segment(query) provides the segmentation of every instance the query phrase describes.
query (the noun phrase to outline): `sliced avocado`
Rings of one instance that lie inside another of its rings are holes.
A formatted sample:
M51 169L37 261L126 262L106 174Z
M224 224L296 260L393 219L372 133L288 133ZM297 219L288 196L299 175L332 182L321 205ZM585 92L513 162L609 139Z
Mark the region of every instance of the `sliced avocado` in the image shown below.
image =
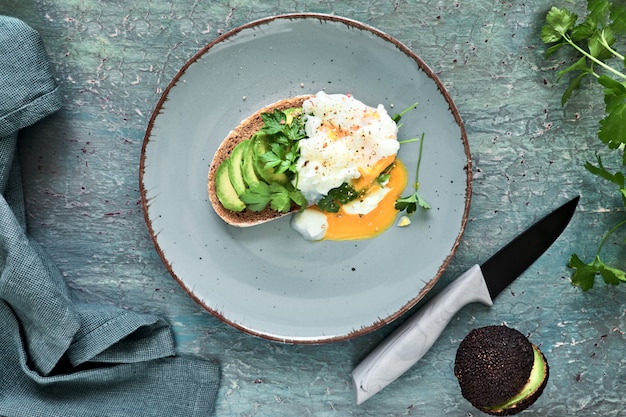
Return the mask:
M255 172L267 183L276 182L284 185L288 183L289 179L285 173L275 173L273 168L265 168L263 163L259 157L270 150L270 147L266 135L256 135L253 140L253 146L254 156L253 156Z
M246 206L240 199L230 179L229 174L230 159L226 158L217 169L215 175L216 194L219 200L226 209L231 211L240 212L244 210Z
M231 153L228 173L229 175L230 181L236 192L239 197L246 189L246 184L244 180L242 170L244 155L250 144L250 140L244 140L235 146Z
M246 150L243 156L242 174L245 182L248 186L253 186L261 181L258 176L256 172L254 167L255 163L254 156L254 146L249 145Z
M303 108L288 108L283 111L286 117L286 124L291 125L292 122L295 116L297 116L302 109Z

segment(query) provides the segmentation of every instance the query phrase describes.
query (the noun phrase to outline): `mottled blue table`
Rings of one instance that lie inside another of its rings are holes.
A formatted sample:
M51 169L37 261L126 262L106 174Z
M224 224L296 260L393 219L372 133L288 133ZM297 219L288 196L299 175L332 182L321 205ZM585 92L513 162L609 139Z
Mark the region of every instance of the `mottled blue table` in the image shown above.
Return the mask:
M550 416L619 416L626 385L625 286L608 286L600 282L586 294L571 285L567 260L573 251L591 259L602 234L624 216L622 203L611 187L586 173L582 167L598 148L595 131L604 106L593 84L577 95L564 109L559 102L565 85L555 83L555 70L566 58L546 60L539 32L552 1L464 1L320 1L262 2L257 0L205 1L0 0L0 13L20 17L41 33L66 102L64 110L22 133L20 144L30 231L45 247L82 299L162 315L172 323L180 352L219 360L223 372L217 407L217 416L482 416L462 398L452 368L458 342L473 328L503 322L523 332L542 348L550 363L551 377L543 396L525 415ZM156 252L144 222L138 182L140 152L149 117L167 83L194 53L225 31L257 18L294 11L332 13L373 25L409 46L437 73L457 105L465 123L474 163L473 199L468 224L459 249L446 272L429 295L435 294L468 266L483 260L533 221L578 193L582 201L569 228L544 256L498 298L493 308L472 304L458 313L431 351L405 375L360 407L355 404L349 375L354 365L402 320L354 340L324 345L286 345L246 335L208 314L189 297L170 276ZM625 258L619 241L607 248L606 259Z

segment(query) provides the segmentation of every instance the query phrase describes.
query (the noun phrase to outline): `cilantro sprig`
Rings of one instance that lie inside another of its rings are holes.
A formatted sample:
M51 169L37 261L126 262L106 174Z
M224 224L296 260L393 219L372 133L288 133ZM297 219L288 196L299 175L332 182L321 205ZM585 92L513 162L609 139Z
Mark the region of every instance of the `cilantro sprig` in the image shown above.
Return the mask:
M568 86L562 96L561 102L564 106L575 91L581 87L581 81L587 77L592 77L602 86L605 114L599 122L597 136L604 145L621 159L621 170L611 171L605 167L600 156L596 153L596 163L586 162L585 169L591 173L614 184L625 206L626 202L625 172L626 156L624 149L626 145L626 75L624 71L626 64L625 57L614 49L618 36L626 35L626 5L604 0L587 0L587 14L581 20L576 13L564 8L552 7L548 13L541 34L542 41L550 45L546 51L546 57L563 48L571 48L578 58L574 63L557 72L557 81L566 75L571 76ZM616 284L626 281L626 271L606 263L601 257L601 252L608 238L626 225L626 219L619 222L604 235L592 262L584 263L576 253L571 256L568 266L573 269L572 283L586 292L593 287L596 276L600 275L607 284Z
M420 141L419 151L417 165L416 164L415 180L413 184L414 192L408 196L397 199L394 207L401 212L406 210L407 215L410 215L417 211L418 207L420 207L426 210L431 208L430 204L419 194L420 183L419 180L419 173L423 149L424 138L424 134L422 134ZM404 141L400 142L404 144Z
M305 207L307 202L302 193L297 190L288 183L284 185L276 182L269 183L260 182L251 185L249 189L241 195L241 199L251 211L262 211L269 205L271 209L275 210L279 212L286 213L290 211L292 206L292 202L301 207Z
M275 173L279 173L288 172L295 175L297 172L296 167L296 163L300 155L299 145L299 141L306 137L304 129L304 122L302 118L299 114L295 115L276 109L271 113L262 113L262 117L264 124L259 133L267 136L270 146L270 150L259 157L265 168L273 168Z
M414 192L406 197L401 197L397 199L394 206L399 212L406 211L407 215L410 215L417 211L417 208L420 207L426 210L432 208L429 204L419 193L420 182L419 181L419 173L421 162L424 138L424 134L422 134L421 138L413 138L400 141L400 144L404 144L414 142L420 142L418 158L415 175L415 180L413 184ZM399 113L392 116L392 120L397 124L399 129L402 125L400 121L403 116L411 110L417 108L418 104L417 101ZM385 177L383 176L381 180L384 181Z
M253 135L253 140L266 140L270 149L258 156L264 169L271 170L274 175L283 173L287 175L288 181L282 183L274 181L253 183L240 195L240 199L245 203L247 208L253 211L263 211L268 205L272 209L284 213L289 212L294 204L302 208L306 207L307 201L301 192L291 184L291 180L297 177L296 162L300 155L299 146L299 141L307 136L304 131L304 122L298 109L288 109L284 111L276 109L272 112L260 114L264 123L260 130Z

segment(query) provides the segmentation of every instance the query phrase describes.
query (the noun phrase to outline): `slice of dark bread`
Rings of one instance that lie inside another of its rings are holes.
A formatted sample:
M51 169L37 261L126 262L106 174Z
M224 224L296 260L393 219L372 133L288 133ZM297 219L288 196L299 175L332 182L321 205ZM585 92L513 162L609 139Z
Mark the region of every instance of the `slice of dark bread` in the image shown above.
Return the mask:
M240 212L231 211L223 207L216 194L215 183L215 174L218 167L225 159L229 157L232 151L237 144L252 137L263 125L261 113L271 113L276 109L283 110L296 107L301 107L303 102L311 95L303 95L290 98L283 99L269 105L257 111L244 120L227 135L218 148L213 158L208 175L208 192L210 201L216 213L228 224L239 227L247 227L256 225L270 221L283 216L289 213L283 213L267 208L263 211L257 212L247 209Z

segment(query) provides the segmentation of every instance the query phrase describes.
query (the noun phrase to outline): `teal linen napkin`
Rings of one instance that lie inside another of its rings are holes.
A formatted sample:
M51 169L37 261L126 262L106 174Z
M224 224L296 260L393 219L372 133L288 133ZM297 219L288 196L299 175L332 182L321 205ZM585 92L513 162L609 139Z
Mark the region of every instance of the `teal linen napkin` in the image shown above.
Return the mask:
M16 146L19 130L36 122L58 110L62 104L61 95L50 72L44 47L39 34L21 20L0 15L0 357L0 416L59 417L209 416L213 413L219 382L219 367L214 362L177 356L170 327L162 318L109 306L85 304L74 299L59 271L39 245L28 236L25 218L24 202Z

